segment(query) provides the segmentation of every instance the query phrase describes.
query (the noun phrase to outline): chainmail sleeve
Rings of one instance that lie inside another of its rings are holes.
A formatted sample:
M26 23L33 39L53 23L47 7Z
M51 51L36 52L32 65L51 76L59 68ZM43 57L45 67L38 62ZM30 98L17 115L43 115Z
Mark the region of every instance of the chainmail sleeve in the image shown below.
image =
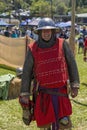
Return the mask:
M72 51L69 46L69 44L65 41L64 40L63 46L65 57L68 69L69 78L70 82L70 86L73 87L74 87L74 86L79 88L80 80L79 79L79 75L77 65Z
M26 56L23 68L23 71L22 80L20 93L29 93L30 91L31 82L33 73L33 67L34 63L32 54L30 50L31 49L29 49Z

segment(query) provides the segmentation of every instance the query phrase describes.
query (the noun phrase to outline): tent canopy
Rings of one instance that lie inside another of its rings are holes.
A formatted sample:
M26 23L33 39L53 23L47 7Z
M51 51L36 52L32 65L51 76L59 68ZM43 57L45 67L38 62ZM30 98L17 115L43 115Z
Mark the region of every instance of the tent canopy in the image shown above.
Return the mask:
M30 23L29 21L29 25L32 26L37 26L40 20L41 20L40 16L39 18L32 19Z
M55 26L58 27L62 27L60 28L65 27L71 27L71 21L67 21L69 22L64 22L56 23ZM77 25L75 22L75 27Z
M33 26L37 26L39 22L41 19L40 17L36 18L30 19L26 19L26 20L21 22L20 25L21 26L27 26L25 25Z
M13 24L9 24L2 20L0 20L0 26L15 26Z
M31 23L31 19L26 19L26 20L21 22L20 25L21 26L25 26L29 24L30 21Z
M26 21L22 21L20 24L20 26L24 26L28 24L27 23Z

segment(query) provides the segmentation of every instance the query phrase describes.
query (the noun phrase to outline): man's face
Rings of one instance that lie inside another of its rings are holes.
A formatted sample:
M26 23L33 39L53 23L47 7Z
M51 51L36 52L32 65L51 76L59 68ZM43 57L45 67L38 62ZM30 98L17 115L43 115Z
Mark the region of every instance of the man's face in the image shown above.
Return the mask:
M52 33L51 29L43 29L42 32L42 39L46 40L44 41L49 41L51 37Z

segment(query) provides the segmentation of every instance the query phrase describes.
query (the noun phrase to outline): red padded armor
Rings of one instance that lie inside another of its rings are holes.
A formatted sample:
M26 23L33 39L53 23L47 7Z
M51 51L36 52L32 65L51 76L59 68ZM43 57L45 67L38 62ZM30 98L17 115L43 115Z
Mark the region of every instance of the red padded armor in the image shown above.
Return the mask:
M68 74L67 67L64 55L63 46L63 39L57 39L56 42L56 44L53 44L55 45L49 48L39 48L36 43L32 44L29 45L30 50L31 49L34 59L35 63L34 61L34 70L35 76L37 81L39 82L40 86L50 88L56 88L66 85L67 80L68 78Z

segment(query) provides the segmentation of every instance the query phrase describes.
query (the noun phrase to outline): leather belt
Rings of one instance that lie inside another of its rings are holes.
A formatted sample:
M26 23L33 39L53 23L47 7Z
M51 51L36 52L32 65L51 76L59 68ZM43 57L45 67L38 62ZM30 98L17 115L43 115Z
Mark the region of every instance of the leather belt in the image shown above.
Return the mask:
M38 90L43 93L49 94L52 95L63 96L68 98L68 94L66 94L54 91L46 89L47 90L43 89Z

